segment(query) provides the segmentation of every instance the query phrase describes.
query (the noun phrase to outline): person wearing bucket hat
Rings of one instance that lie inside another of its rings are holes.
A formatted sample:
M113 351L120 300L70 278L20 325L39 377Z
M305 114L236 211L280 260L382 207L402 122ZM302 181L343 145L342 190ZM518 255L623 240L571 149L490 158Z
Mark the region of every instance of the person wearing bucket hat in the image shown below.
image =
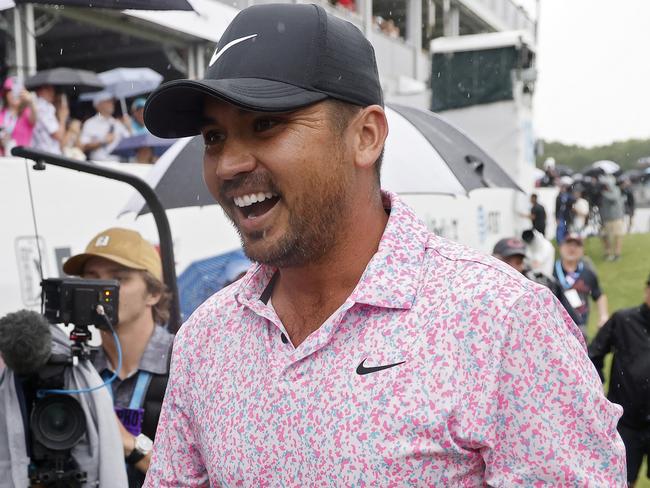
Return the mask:
M226 29L209 63L205 80L172 80L151 93L145 107L145 123L153 134L163 137L202 136L205 144L203 174L207 187L238 230L246 255L256 263L241 279L207 299L179 330L154 453L145 486L450 486L563 484L567 478L595 485L619 485L624 476L624 451L614 427L621 410L606 400L577 330L551 295L492 258L433 235L397 195L381 190L379 165L388 129L373 47L355 26L309 4L264 4L243 9ZM521 394L523 386L545 394ZM574 449L588 438L584 453Z
M589 355L604 382L603 370L605 365L605 356L613 352L609 382L608 399L623 406L624 412L618 424L618 429L626 447L627 475L628 486L634 486L643 462L650 452L650 403L648 393L648 380L650 376L650 364L648 352L650 347L650 274L645 281L643 302L639 305L614 312L598 333L589 347Z
M94 279L115 279L120 282L117 333L122 350L122 366L117 378L111 384L111 390L120 427L130 488L142 486L151 456L151 443L154 438L169 373L169 362L173 337L164 327L169 315L170 295L162 281L162 267L159 255L155 248L136 231L120 228L110 228L99 233L90 240L84 252L71 257L63 264L63 271L68 274ZM112 334L101 330L102 345L93 360L93 364L104 379L111 376L118 363L117 349Z

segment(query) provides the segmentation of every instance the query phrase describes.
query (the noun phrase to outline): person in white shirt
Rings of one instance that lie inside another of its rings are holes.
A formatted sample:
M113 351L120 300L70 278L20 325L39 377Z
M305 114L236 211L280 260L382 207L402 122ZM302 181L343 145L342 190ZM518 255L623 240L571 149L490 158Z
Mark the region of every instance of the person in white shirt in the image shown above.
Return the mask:
M56 154L61 154L61 143L64 137L66 124L69 114L69 110L66 96L62 95L59 102L55 108L56 92L54 86L50 85L44 85L36 89L37 98L35 104L36 106L37 118L32 138L32 147L41 150Z
M589 203L583 196L581 191L576 190L574 193L575 200L573 204L573 219L571 225L571 231L578 234L583 238L587 237L586 227L587 227L589 212L590 208Z
M553 244L542 235L541 233L534 229L529 229L522 232L522 239L526 244L526 257L532 271L541 273L547 276L552 276L555 258L555 250Z
M112 94L104 91L97 94L94 98L93 103L97 113L92 117L85 121L82 127L80 139L82 150L87 154L89 160L98 161L112 161L119 160L119 157L110 154L118 144L121 139L130 135L129 127L130 123L126 125L121 121L112 116L115 109L115 101Z

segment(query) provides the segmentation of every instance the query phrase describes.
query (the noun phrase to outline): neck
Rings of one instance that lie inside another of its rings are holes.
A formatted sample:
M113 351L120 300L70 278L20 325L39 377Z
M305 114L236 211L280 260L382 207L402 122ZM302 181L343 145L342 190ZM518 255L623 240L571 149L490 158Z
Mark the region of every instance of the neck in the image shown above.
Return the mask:
M321 325L347 298L356 286L372 256L377 252L378 246L387 223L388 217L383 207L380 194L377 192L376 198L356 203L340 234L340 239L328 253L316 262L312 262L304 266L279 269L279 277L272 295L273 303L295 346Z
M133 322L127 323L119 323L116 330L120 343L122 351L122 365L118 374L122 380L138 369L143 354L154 330L155 324L150 312L144 314ZM118 363L118 358L117 349L111 332L102 330L102 347L114 370Z
M567 271L572 272L576 270L578 266L579 260L580 259L562 259L562 267Z

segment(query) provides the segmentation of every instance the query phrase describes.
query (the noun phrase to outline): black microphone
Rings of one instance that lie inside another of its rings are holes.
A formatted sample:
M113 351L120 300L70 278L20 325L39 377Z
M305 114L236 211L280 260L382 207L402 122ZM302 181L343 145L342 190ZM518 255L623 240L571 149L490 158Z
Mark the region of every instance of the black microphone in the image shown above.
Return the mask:
M17 375L24 376L30 375L46 364L51 354L52 337L49 324L43 316L38 313L27 310L21 310L7 315L0 319L0 354L8 368L12 369Z

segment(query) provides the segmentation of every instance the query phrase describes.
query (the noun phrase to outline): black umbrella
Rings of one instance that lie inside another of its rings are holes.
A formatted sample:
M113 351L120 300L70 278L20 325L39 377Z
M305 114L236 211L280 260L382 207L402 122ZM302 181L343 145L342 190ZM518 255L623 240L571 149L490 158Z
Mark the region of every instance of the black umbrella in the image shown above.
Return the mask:
M95 72L85 70L68 68L55 68L52 69L40 71L26 80L24 85L28 89L34 89L46 85L51 85L76 93L101 90L105 86Z
M403 194L441 194L464 195L475 189L486 188L508 188L521 191L517 185L499 165L467 136L440 117L428 111L391 104L386 109L390 128L382 168L382 187ZM163 205L166 209L210 205L216 203L204 184L202 176L203 141L201 136L179 140L163 154L147 177L147 181L155 190ZM136 196L127 205L124 211L135 211L140 215L149 212L142 199Z
M15 4L23 4L30 3L35 4L58 5L99 8L116 9L122 10L126 9L149 10L179 10L192 11L193 9L187 0L15 0Z

